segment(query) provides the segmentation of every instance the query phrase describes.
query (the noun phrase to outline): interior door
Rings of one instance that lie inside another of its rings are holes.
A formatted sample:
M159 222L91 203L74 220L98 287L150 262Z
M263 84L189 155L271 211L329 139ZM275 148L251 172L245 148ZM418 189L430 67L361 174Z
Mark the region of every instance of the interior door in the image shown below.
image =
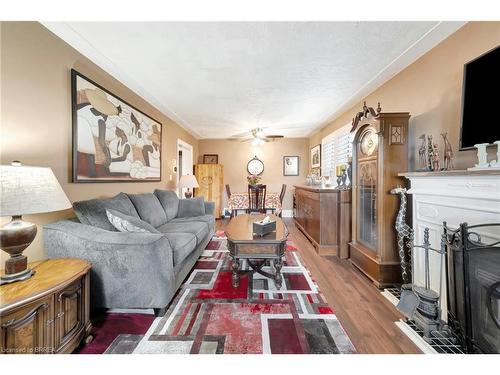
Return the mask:
M179 180L182 175L193 175L193 146L188 143L178 139L177 147L178 151L178 158L177 163L178 167L177 178L177 185L178 187ZM186 188L180 189L178 188L177 190L179 197L183 198L184 194L187 190Z

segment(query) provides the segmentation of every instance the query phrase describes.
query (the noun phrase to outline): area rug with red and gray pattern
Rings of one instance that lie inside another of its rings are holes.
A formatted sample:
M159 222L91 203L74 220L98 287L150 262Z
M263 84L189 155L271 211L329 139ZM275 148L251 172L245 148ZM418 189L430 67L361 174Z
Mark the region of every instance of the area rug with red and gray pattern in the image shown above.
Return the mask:
M131 317L132 332L118 334L104 352L109 353L158 353L255 354L259 353L286 354L355 353L355 349L337 318L333 309L328 305L301 259L293 243L288 241L282 272L284 285L278 291L273 281L257 273L249 273L241 278L239 288L233 288L231 281L231 261L223 231L216 233L171 303L165 316L154 319L150 316L141 320L135 316ZM150 325L146 332L140 332L145 320ZM84 347L81 352L92 352L92 342L88 348ZM273 272L271 264L262 268L269 272ZM243 260L242 271L248 270L249 266ZM113 314L112 318L120 322L120 314ZM95 333L97 341L99 334L98 329Z

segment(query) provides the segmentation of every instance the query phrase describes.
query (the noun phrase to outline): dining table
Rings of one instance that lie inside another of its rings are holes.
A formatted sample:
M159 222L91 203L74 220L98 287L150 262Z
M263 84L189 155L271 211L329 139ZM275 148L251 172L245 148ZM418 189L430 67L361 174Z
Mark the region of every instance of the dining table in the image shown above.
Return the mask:
M228 201L228 209L230 210L233 217L239 212L237 211L246 210L249 208L249 201L248 192L243 192L239 193L232 193ZM282 209L279 193L271 192L267 192L265 199L265 209L271 211L274 215L279 215Z

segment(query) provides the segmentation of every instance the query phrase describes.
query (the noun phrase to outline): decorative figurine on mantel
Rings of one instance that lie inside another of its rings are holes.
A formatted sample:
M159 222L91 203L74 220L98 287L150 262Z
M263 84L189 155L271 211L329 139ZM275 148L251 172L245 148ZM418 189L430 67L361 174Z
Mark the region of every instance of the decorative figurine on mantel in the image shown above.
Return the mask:
M418 171L427 171L428 167L426 159L426 136L427 135L423 134L418 138L421 140L421 144L418 151L419 153L419 167Z
M436 142L433 146L432 166L432 170L435 171L439 171L440 169L440 157L437 143Z
M428 135L427 138L427 167L428 171L433 171L433 157L434 151L432 139L432 135Z
M444 165L442 169L443 170L452 170L453 168L453 152L452 147L448 139L447 138L447 132L443 133L440 134L442 135L444 142L445 145L444 150Z

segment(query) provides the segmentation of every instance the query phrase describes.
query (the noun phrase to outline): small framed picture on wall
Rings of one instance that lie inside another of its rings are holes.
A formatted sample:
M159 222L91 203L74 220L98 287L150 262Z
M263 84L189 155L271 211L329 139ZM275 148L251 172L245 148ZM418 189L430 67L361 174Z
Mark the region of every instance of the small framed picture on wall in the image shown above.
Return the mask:
M319 144L311 148L310 153L310 168L312 169L317 168L321 168L321 144Z
M203 164L218 164L218 154L204 154L203 157Z
M298 176L299 174L299 156L283 156L283 175L286 176Z

